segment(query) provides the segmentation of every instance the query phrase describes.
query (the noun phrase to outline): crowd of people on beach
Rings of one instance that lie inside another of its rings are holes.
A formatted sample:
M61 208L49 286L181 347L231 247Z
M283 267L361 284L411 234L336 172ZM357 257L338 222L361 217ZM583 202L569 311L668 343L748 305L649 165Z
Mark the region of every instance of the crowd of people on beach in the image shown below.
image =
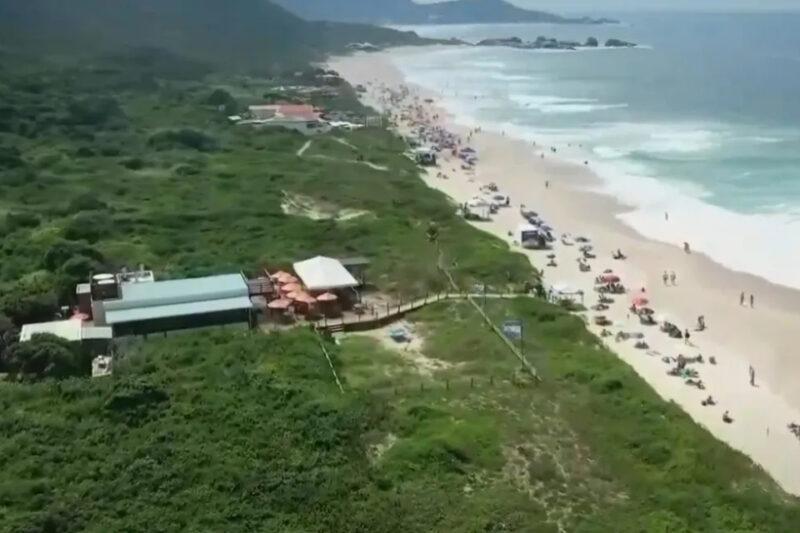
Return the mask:
M450 131L442 125L441 117L433 108L434 100L428 99L423 100L402 84L398 89L385 86L376 87L379 100L397 125L411 132L416 142L427 145L442 155L445 162L461 164L463 170L475 171L478 160L476 152L470 146L476 135L482 132L481 127L470 129L463 137ZM704 364L717 365L716 357L705 358L701 353L691 358L679 353L676 357L666 356L650 350L644 334L639 332L630 333L621 329L615 335L607 330L615 324L599 314L592 323L602 328L600 332L602 337L613 336L619 342L633 340L636 348L647 351L648 355L662 355L662 361L669 366L666 374L683 379L686 385L705 391L706 386L697 367ZM553 229L535 213L521 205L520 211L526 222L547 230L548 267L558 267L553 248L559 247L563 254L572 249L578 253L576 260L579 271L583 274L593 272L592 263L598 260L590 239L582 238L579 247L569 234L563 234L560 240L553 237ZM686 347L695 348L691 341L692 335L688 328L681 328L665 319L657 320L646 296L646 289L642 286L641 291L637 290L630 311L644 327L660 324L660 330L672 338L680 339ZM601 275L595 277L595 289L598 294L598 302L591 308L598 312L609 310L616 302L614 298L628 293L627 289L611 269L605 269ZM664 270L661 277L665 287L677 287L677 273L673 270ZM739 302L742 307L748 302L752 309L755 305L755 295L741 292ZM709 393L700 401L701 405L709 407L716 406L719 402ZM707 327L704 315L699 315L695 332L702 333ZM729 425L735 421L728 408L722 411L721 420ZM624 260L627 256L618 249L612 252L613 260ZM788 428L800 439L800 424L791 423ZM749 374L749 384L755 388L755 369L750 365ZM543 159L545 151L533 141L533 149L540 151ZM688 242L683 242L683 249L688 254L692 251ZM544 188L549 189L551 184L549 179L544 179ZM548 151L553 154L557 153L557 147L550 147ZM506 197L505 205L509 205L511 197ZM669 221L669 213L664 212L665 220ZM437 175L441 177L446 175L440 170ZM551 287L549 294L554 295L555 291Z

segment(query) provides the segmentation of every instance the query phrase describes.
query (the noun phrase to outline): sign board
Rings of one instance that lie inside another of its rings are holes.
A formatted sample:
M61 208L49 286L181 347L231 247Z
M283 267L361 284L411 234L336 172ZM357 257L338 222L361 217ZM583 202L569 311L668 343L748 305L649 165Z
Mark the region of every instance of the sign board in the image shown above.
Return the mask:
M506 320L501 324L501 329L506 337L510 340L518 340L522 338L522 332L523 326L521 320Z

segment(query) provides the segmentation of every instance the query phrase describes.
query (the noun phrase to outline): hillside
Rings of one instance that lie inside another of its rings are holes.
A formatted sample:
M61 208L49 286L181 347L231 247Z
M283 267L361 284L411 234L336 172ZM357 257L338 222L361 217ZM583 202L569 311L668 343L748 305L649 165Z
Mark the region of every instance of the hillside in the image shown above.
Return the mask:
M418 4L410 0L275 0L278 4L306 19L383 24L430 24L496 23L525 22L567 24L593 24L615 22L609 19L569 18L542 11L522 9L504 0L452 0L431 4Z
M341 24L306 21L267 0L238 0L234 5L226 0L75 0L68 2L57 0L0 0L0 47L31 52L92 55L125 47L148 47L163 48L179 55L232 68L263 68L275 65L286 66L321 58L325 52L343 50L346 44L355 41L368 41L378 44L412 44L423 41L415 34L359 24Z

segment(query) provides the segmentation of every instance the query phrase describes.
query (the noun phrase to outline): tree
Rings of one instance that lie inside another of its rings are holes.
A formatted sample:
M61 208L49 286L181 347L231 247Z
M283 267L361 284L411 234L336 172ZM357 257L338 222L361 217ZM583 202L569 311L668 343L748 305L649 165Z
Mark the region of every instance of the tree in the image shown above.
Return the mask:
M40 292L30 292L21 286L16 286L2 296L2 312L11 319L15 326L20 327L25 324L50 321L55 317L59 309L57 294L52 290Z
M49 378L61 379L81 374L81 364L77 352L68 341L50 334L37 334L32 337L30 341L17 344L7 350L5 360L9 373L14 377L21 380L39 380Z
M104 263L104 257L99 251L84 243L68 240L59 240L50 246L43 259L43 267L52 272L57 272L71 259L75 257L85 257L100 263Z

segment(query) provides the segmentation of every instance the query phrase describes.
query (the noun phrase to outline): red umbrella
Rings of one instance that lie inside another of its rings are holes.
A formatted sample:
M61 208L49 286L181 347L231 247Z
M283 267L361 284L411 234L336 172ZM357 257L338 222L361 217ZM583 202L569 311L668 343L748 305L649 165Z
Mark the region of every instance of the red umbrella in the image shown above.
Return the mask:
M610 273L606 274L604 274L600 276L601 280L605 283L616 283L620 281L620 277L617 275Z
M641 307L645 306L649 303L649 299L642 295L637 295L639 296L635 296L632 300L632 305L635 307Z
M302 291L293 291L286 294L285 297L291 300L298 300L298 299L301 295L306 294Z
M288 309L292 305L292 301L284 298L285 299L280 299L274 300L268 303L268 308L272 309L283 310Z
M336 301L338 300L338 296L332 293L326 292L316 298L317 301L322 302L331 302Z
M307 304L312 304L316 303L317 300L312 296L306 293L301 293L294 299L298 302L304 303Z
M294 283L287 283L279 288L285 293L297 292L301 292L304 288L298 283L292 282Z

